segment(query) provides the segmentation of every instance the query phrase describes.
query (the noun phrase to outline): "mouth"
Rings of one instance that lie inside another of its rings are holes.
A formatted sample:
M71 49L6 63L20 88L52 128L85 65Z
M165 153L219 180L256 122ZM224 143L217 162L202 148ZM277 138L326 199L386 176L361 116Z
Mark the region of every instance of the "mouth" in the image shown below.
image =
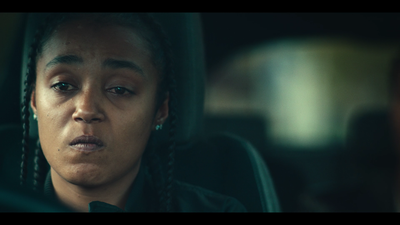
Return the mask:
M104 143L98 137L87 135L83 135L78 137L77 137L70 142L70 144L68 145L77 150L83 151L90 152L102 149L104 147Z

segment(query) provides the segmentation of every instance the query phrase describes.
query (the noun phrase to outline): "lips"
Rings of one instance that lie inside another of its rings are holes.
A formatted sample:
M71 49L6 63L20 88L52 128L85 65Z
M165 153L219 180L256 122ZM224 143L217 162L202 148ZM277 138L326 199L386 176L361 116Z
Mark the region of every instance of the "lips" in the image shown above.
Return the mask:
M104 147L104 143L98 137L87 135L83 135L78 137L77 137L71 141L69 145L73 148L78 150L85 151L94 151L99 150Z

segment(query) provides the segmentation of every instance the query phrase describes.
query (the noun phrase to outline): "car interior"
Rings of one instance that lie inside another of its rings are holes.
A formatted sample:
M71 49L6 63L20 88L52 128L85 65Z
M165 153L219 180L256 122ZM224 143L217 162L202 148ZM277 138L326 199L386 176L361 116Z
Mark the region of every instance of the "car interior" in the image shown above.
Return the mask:
M400 32L392 28L400 19L400 14L392 13L153 13L154 17L162 24L173 46L178 92L177 142L174 175L176 179L208 189L235 198L244 205L248 212L337 212L360 211L392 211L392 192L397 161L395 148L395 133L389 110L388 78L392 61L398 52ZM0 179L5 182L0 184L0 211L61 212L67 210L54 202L44 202L33 193L18 187L22 144L21 110L23 79L26 73L27 53L37 27L45 17L47 13L1 13L0 18L0 29L4 29L4 40L0 40L0 94L3 105L0 116ZM30 148L34 150L38 137L37 122L30 119ZM159 149L167 144L169 121L156 137ZM27 183L32 184L33 150L31 150L28 177Z

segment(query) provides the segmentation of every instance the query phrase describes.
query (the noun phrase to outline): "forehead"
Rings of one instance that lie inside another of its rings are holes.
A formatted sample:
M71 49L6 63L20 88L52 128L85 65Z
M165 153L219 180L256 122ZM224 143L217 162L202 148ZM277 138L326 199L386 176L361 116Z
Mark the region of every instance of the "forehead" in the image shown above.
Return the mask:
M90 54L98 56L104 55L106 57L131 57L139 54L143 57L150 60L150 51L148 50L146 40L140 36L138 32L133 28L111 24L101 24L89 19L81 19L68 22L56 27L43 47L42 54L69 54L79 52L82 54Z

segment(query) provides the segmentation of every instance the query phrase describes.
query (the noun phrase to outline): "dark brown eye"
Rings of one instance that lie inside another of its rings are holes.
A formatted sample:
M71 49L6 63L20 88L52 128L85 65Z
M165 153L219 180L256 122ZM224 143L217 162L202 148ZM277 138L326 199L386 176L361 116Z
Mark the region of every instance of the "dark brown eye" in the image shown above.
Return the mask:
M121 87L115 87L114 89L116 94L118 94L123 95L126 91L126 89Z
M133 94L133 92L123 87L121 87L117 86L119 87L115 87L108 89L108 91L114 94L119 95L126 95Z
M61 83L58 83L52 86L52 88L56 90L57 91L69 91L75 89L74 86L73 86L70 84L63 82L59 82Z

